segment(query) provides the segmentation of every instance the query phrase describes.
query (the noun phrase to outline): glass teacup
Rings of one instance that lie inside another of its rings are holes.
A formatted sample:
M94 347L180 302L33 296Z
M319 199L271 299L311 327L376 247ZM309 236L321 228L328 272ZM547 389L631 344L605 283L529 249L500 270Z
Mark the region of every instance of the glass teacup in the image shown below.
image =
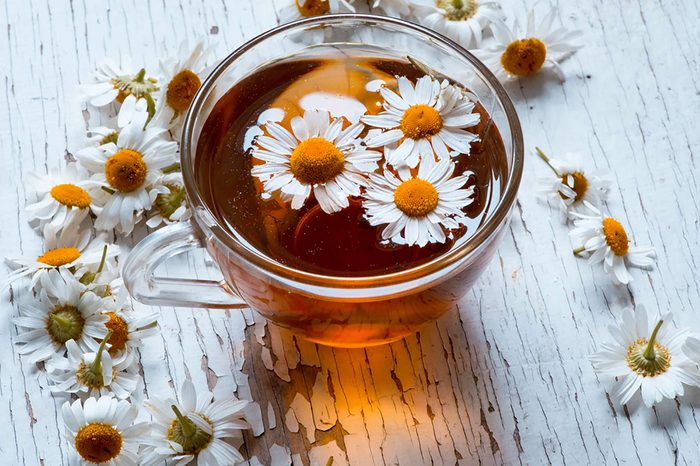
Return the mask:
M221 62L203 84L194 99L184 121L181 150L181 163L186 192L193 215L190 221L167 226L150 235L135 247L124 264L123 275L126 286L136 300L148 304L209 308L253 308L271 322L315 342L339 347L363 347L391 342L414 332L452 308L468 292L489 262L507 225L522 175L523 147L521 130L515 110L505 91L491 72L471 54L453 42L423 27L393 18L348 14L306 19L278 27L251 40ZM432 73L445 76L469 89L490 116L489 124L500 133L504 146L507 169L504 177L498 180L499 203L468 241L459 243L438 258L415 267L384 275L362 276L336 276L315 274L283 264L254 249L224 227L204 201L196 179L195 162L202 127L219 99L235 84L261 66L312 50L338 44L361 45L365 49L384 50L391 56L409 56L420 66L428 65ZM221 270L225 281L156 277L153 270L166 259L195 248L205 248Z

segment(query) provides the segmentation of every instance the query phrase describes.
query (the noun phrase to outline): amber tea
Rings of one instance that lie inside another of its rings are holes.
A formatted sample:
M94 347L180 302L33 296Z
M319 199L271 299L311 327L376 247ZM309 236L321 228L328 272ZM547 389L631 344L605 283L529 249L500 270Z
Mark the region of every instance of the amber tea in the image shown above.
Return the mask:
M195 175L204 199L220 223L247 245L276 261L298 270L333 276L368 276L389 274L429 262L472 237L498 205L508 166L501 137L484 109L467 90L440 76L430 76L406 58L336 52L291 58L264 66L237 83L218 102L204 124L197 149Z

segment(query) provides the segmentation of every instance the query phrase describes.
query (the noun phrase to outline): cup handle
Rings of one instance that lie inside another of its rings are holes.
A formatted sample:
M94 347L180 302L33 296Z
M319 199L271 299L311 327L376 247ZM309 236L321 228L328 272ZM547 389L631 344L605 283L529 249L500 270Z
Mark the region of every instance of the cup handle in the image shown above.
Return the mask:
M229 286L225 281L164 277L154 276L154 271L159 265L172 257L203 246L191 223L187 221L169 225L154 232L138 243L125 260L122 270L122 276L126 287L133 298L144 304L182 307L232 309L249 307Z

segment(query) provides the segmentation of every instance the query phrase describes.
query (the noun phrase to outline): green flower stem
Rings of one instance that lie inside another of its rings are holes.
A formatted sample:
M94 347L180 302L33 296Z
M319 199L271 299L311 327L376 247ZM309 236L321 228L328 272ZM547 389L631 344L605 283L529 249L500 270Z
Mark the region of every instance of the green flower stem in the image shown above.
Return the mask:
M561 175L551 164L551 160L539 147L535 147L536 152L540 158L542 158L558 177L561 177Z
M180 424L182 433L185 438L190 438L196 433L197 427L192 420L190 420L187 416L183 415L175 405L171 405L171 408L174 412Z
M585 250L585 246L582 246L573 250L573 254L577 256L584 252Z
M65 332L67 328L71 327L73 323L69 318L53 313L49 317L52 321L57 324L61 332Z
M97 270L93 279L93 281L102 272L106 259L107 249L107 245L105 244L103 248L103 250L100 262Z
M662 325L664 321L663 319L658 322L653 331L646 348L643 354L644 358L651 361L656 359L656 353L654 347L655 342L657 334Z
M162 169L163 174L168 174L174 172L179 171L181 167L180 163L176 162Z
M112 330L109 330L105 336L100 344L95 358L91 366L91 372L94 374L102 374L102 364L101 362L102 358L102 354L104 350L106 344L112 335Z
M135 75L134 80L135 82L142 83L144 82L145 74L145 68L141 68L137 74Z

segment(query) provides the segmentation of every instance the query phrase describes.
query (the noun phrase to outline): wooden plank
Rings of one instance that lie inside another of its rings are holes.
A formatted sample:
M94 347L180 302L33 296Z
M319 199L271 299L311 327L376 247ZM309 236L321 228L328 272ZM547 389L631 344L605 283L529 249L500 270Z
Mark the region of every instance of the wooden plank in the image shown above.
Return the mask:
M247 311L204 312L199 310L161 308L161 336L149 340L142 352L141 367L145 379L144 396L172 396L186 376L221 396L232 392L259 402L264 434L246 433L243 450L253 464L270 464L272 458L300 464L323 464L332 455L336 464L384 465L461 464L698 464L700 431L696 410L700 390L693 389L678 403L670 400L649 411L636 398L626 410L616 406L586 360L621 309L635 301L674 312L679 323L700 330L695 314L700 295L698 284L698 190L694 176L700 143L696 122L700 109L700 69L698 55L700 7L695 0L651 1L587 0L559 3L561 20L585 30L585 47L564 65L570 79L562 84L545 77L514 83L508 88L520 113L528 149L537 144L553 154L577 150L587 155L592 166L611 170L616 183L607 207L625 223L636 242L656 245L660 263L651 273L637 272L630 289L613 287L602 272L573 257L565 224L536 198L534 181L548 169L529 153L523 186L510 228L495 260L460 307L417 335L384 347L361 350L322 349L265 324ZM180 40L209 36L220 58L246 40L276 24L274 8L281 0L143 2L7 0L0 7L0 145L5 169L0 172L0 255L39 254L41 241L25 222L26 174L47 171L80 147L86 122L76 100L76 87L101 57L129 57L155 70L157 59L176 52ZM0 449L8 464L76 464L71 446L62 438L63 429L58 412L62 400L49 395L45 373L23 361L12 348L17 331L7 318L0 320L0 417L5 440ZM215 274L201 255L167 265L172 274ZM17 312L16 300L24 292L14 287L12 299L1 306L7 317ZM533 3L508 1L503 4L518 9Z

